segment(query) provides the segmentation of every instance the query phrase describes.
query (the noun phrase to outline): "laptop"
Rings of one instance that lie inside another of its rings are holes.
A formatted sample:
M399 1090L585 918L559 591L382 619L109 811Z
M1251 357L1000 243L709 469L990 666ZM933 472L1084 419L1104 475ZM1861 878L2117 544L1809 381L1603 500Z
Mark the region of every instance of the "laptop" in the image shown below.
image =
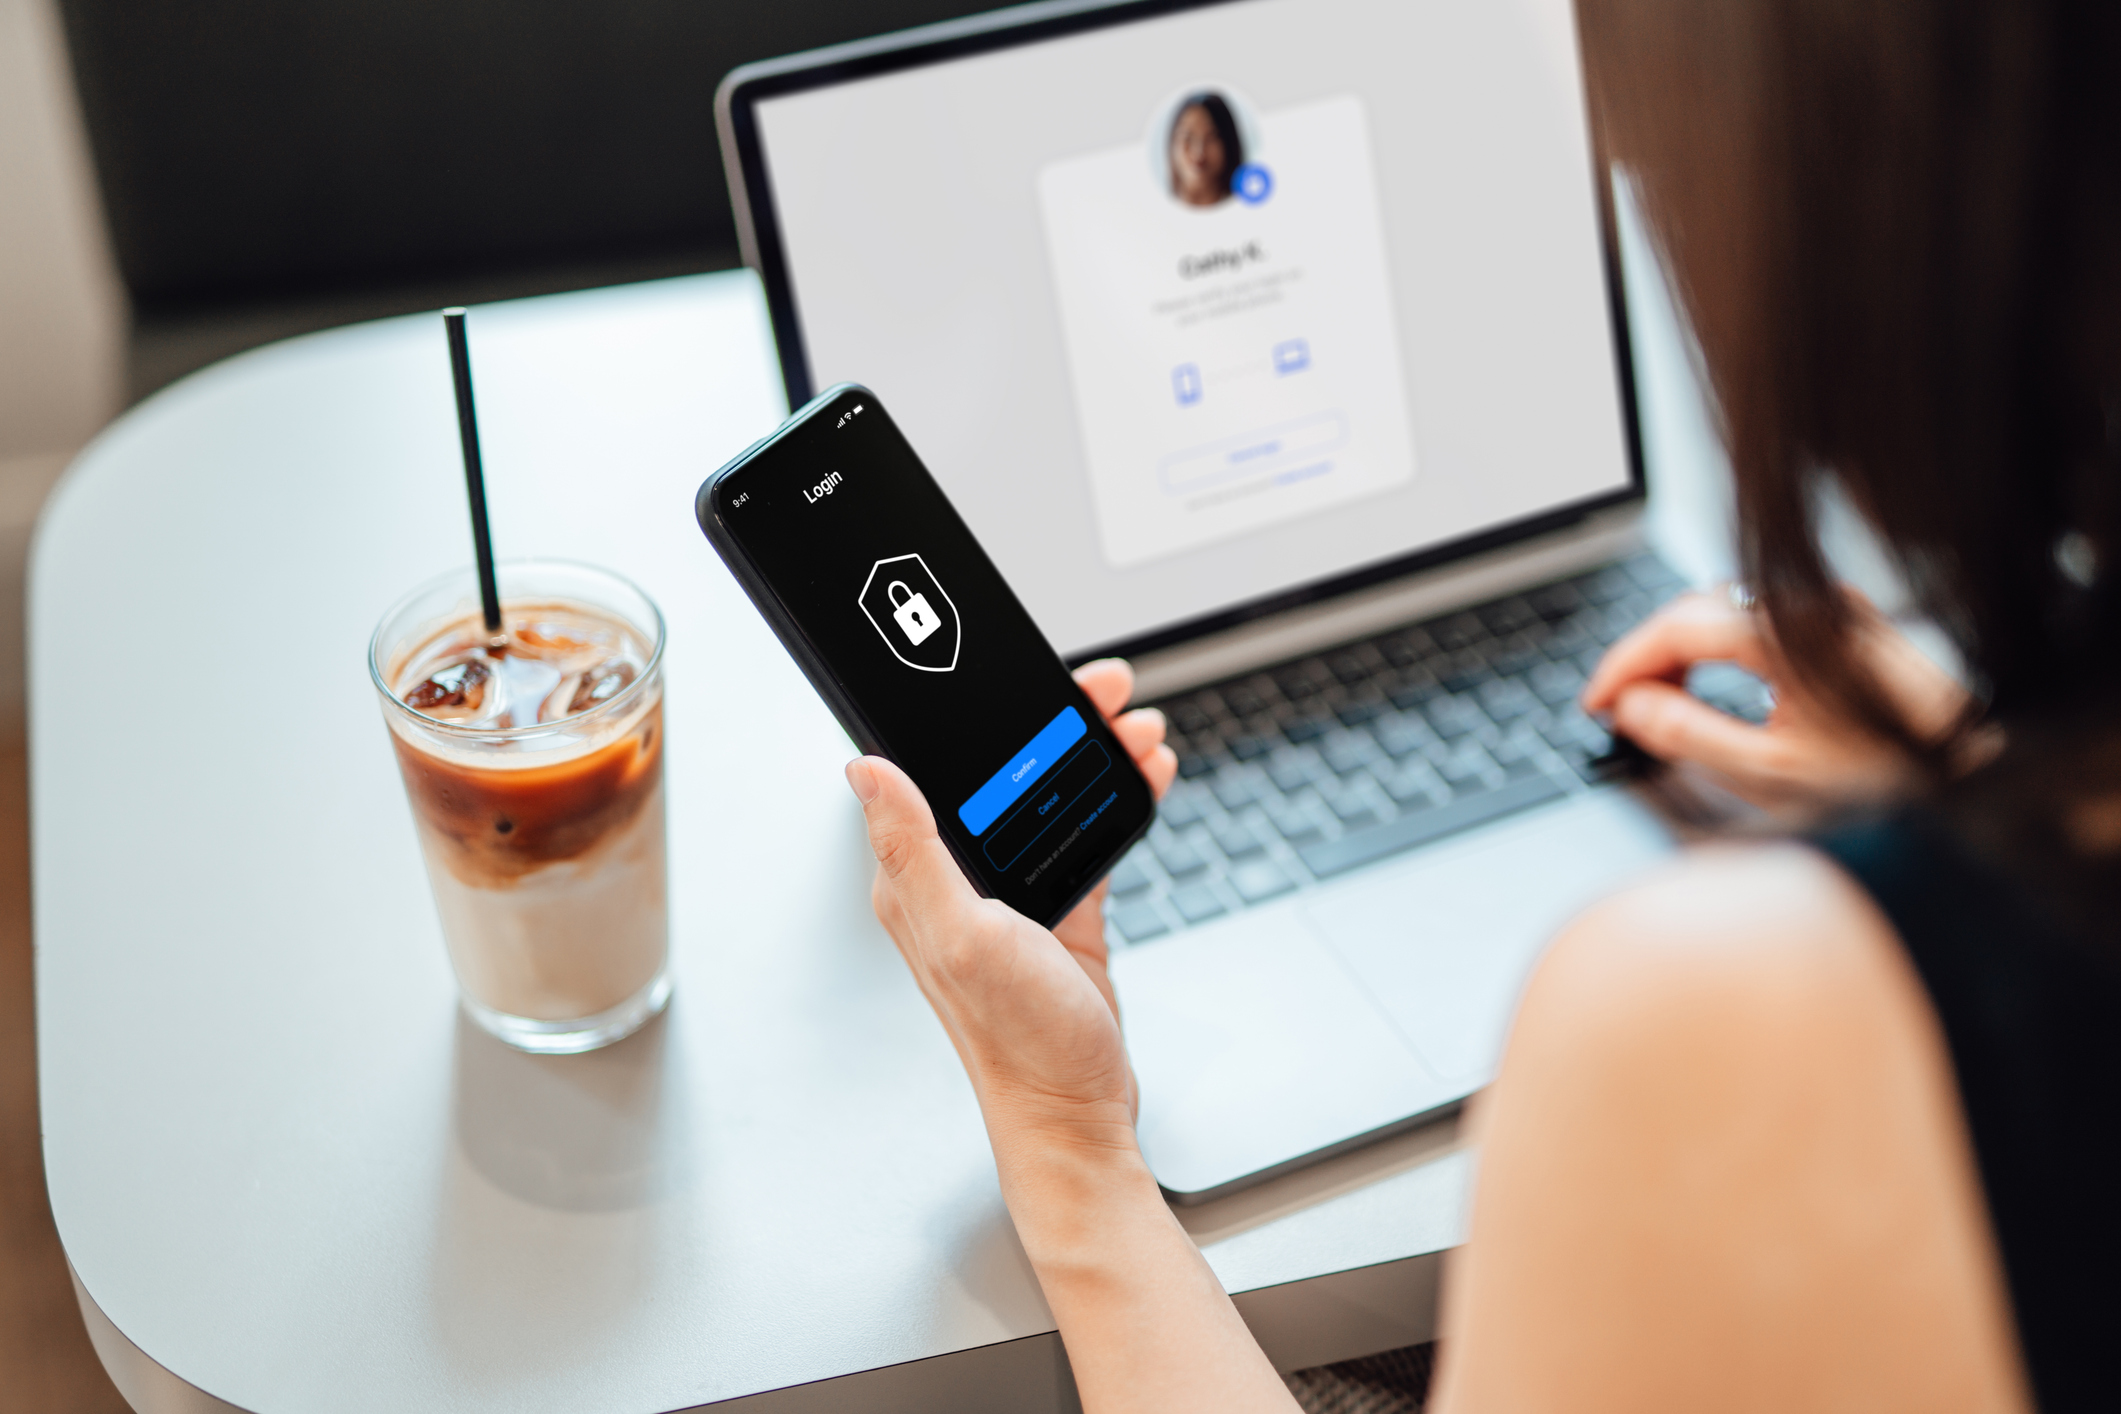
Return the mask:
M1126 655L1168 716L1181 770L1149 838L1116 869L1106 913L1113 973L1141 1091L1140 1143L1169 1197L1196 1203L1452 1111L1494 1075L1517 992L1542 947L1576 910L1674 848L1667 825L1600 765L1611 743L1574 701L1602 649L1682 585L1642 542L1643 481L1612 202L1590 131L1570 0L1159 0L1038 4L738 69L721 84L716 111L746 259L763 279L791 407L843 378L875 388L1064 658Z

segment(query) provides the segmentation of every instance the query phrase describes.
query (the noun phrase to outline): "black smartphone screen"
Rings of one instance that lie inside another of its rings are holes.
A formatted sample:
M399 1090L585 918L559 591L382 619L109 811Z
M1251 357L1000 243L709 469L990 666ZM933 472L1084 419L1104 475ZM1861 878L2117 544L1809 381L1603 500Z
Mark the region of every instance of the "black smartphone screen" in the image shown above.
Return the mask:
M983 891L1041 922L1055 923L1147 828L1155 805L1146 783L877 399L864 388L845 386L826 393L703 486L698 509L703 527L859 745L895 761L923 789L946 841Z

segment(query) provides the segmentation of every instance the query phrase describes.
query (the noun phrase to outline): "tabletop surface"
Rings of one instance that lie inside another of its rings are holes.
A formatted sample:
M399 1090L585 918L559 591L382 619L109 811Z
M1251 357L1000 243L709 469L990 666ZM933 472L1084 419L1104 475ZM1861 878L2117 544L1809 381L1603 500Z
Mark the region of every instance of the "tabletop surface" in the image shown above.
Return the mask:
M1053 1323L1006 1215L976 1106L954 1053L868 909L869 854L840 768L853 749L703 541L689 510L702 477L774 425L784 411L762 299L741 271L482 307L470 319L495 542L502 557L559 556L611 566L641 583L667 613L674 1001L665 1017L631 1040L589 1057L537 1058L510 1051L463 1020L364 652L377 618L408 587L469 560L446 346L434 316L357 326L261 349L183 381L122 418L76 463L46 511L30 578L32 767L39 1058L49 1193L67 1255L94 1302L148 1357L211 1394L248 1410L573 1411L649 1414L1050 1331ZM1241 1292L1443 1249L1458 1239L1468 1166L1446 1128L1183 1214L1226 1287Z

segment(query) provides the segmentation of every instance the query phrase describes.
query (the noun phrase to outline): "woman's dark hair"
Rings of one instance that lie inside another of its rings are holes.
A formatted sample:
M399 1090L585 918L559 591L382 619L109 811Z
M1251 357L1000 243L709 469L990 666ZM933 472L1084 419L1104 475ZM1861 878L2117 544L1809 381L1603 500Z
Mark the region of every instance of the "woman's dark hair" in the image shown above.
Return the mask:
M1174 111L1171 126L1166 138L1167 152L1175 135L1179 119L1190 109L1198 108L1207 116L1216 133L1225 154L1224 169L1221 174L1220 189L1227 192L1238 170L1246 161L1242 139L1232 110L1226 98L1213 91L1202 91L1187 96Z
M2121 721L2121 269L2121 3L2098 0L1585 0L1582 28L1604 143L1633 176L1696 330L1736 474L1743 565L1793 672L1878 734L1904 743L1943 772L1949 745L1915 740L1852 651L1853 616L1818 549L1819 492L1835 479L1897 558L1920 605L1957 641L1989 719L2005 726L2010 754L2068 740L2070 756L2107 759Z

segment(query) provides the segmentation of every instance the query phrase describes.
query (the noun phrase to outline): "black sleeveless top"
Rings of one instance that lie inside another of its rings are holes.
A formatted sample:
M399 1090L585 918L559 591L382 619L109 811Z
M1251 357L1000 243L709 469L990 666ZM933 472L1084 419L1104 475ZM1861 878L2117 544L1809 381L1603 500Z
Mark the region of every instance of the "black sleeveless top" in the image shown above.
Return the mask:
M2094 941L2080 941L2052 917L2029 891L1977 858L1932 816L1910 814L1827 832L1814 843L1867 891L1894 927L1922 978L1947 1040L2007 1280L2023 1358L2042 1414L2121 1408L2121 959Z

